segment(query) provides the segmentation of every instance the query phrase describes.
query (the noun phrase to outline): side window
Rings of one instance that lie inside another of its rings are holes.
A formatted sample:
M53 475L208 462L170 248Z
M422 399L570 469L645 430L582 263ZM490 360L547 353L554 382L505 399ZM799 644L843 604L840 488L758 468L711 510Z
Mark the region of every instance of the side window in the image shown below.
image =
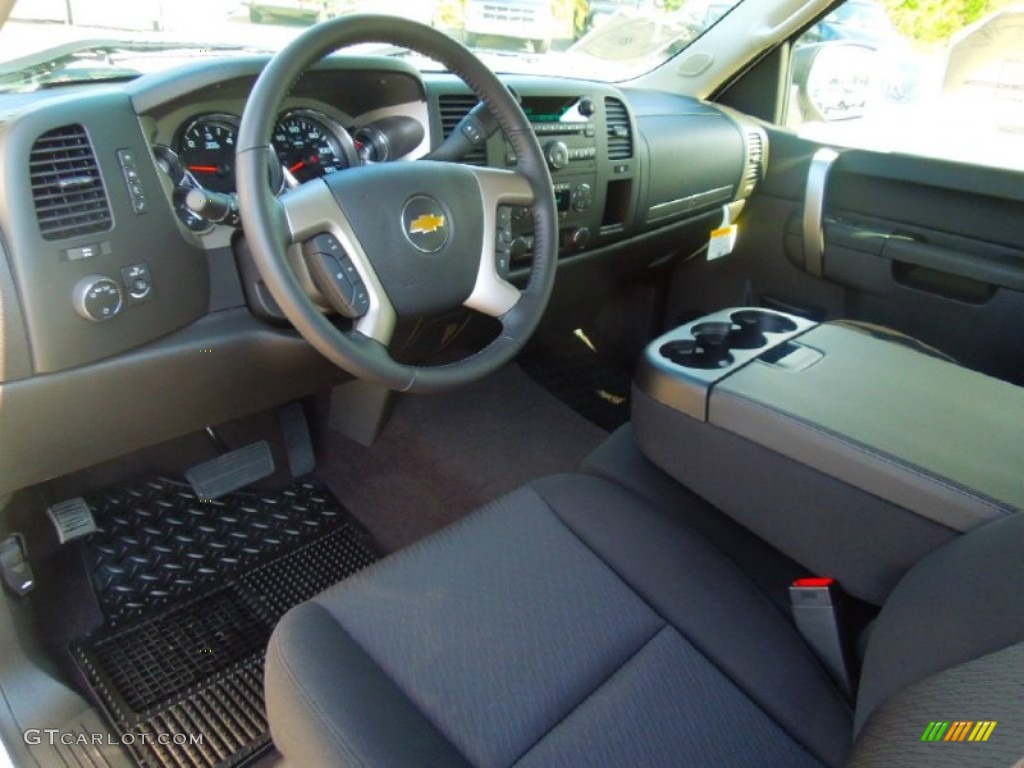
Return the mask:
M907 3L894 0L848 0L805 32L795 43L786 123L790 128L814 140L842 146L910 153L966 162L1024 170L1024 7L1009 0L938 0L934 2Z

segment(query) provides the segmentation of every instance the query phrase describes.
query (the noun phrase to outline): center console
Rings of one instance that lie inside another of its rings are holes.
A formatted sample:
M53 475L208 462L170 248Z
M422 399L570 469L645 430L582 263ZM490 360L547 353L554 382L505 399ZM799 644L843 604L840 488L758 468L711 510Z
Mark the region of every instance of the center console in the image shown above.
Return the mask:
M822 574L838 577L851 594L879 603L905 570L931 549L966 530L1024 508L1024 390L845 324L816 324L803 319L761 309L739 308L716 313L671 331L649 345L637 375L633 417L641 448L661 468L793 558Z

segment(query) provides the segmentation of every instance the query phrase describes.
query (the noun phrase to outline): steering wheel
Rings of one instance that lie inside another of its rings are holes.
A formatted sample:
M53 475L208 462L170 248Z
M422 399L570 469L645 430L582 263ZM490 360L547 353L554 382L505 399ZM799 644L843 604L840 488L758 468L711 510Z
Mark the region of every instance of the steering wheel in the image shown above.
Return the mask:
M245 234L259 272L273 298L297 330L328 359L355 376L401 391L435 393L483 377L514 357L537 326L551 295L557 259L557 216L551 179L539 143L515 97L476 56L446 35L421 24L389 15L342 16L310 28L273 57L255 84L242 115L236 152L238 202ZM405 47L439 62L463 80L488 107L512 145L518 159L515 172L438 161L394 162L355 167L309 181L277 198L268 184L267 167L278 161L270 139L282 101L304 70L337 48L371 42ZM470 357L442 366L408 366L395 361L387 349L398 319L420 317L462 305L499 319L502 331L494 340ZM521 290L501 276L496 260L497 209L502 205L531 206L535 230L532 268L527 286ZM332 310L353 318L351 330L343 330L327 316Z

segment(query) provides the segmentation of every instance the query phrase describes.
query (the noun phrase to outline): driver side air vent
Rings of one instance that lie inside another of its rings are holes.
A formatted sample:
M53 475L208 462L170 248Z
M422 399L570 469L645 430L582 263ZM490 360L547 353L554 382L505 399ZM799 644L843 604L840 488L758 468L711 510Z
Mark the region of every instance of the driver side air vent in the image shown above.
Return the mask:
M753 129L746 134L747 156L747 161L740 187L740 197L747 197L752 193L763 176L765 168L765 149L766 137L760 129Z
M92 146L83 126L75 124L55 129L41 135L35 142L31 151L29 165L31 188L41 234L45 240L57 240L109 230L112 225L112 217L103 182Z
M478 102L477 96L469 94L442 94L439 99L440 114L443 138L447 139L461 120ZM487 166L486 146L474 149L463 158L461 162L468 165Z
M633 158L633 149L631 127L628 112L624 103L618 99L606 98L605 103L608 149L608 159L614 160Z

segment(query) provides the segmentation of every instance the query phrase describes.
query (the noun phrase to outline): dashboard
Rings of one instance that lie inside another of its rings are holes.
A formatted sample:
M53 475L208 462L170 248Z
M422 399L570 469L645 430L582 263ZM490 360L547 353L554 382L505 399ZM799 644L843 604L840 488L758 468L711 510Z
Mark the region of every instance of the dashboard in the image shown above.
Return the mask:
M23 451L0 447L0 493L310 392L345 379L288 327L247 256L244 234L229 216L212 216L202 201L235 193L234 146L245 101L266 60L265 56L202 60L119 85L81 86L0 97L0 432L21 439ZM722 210L752 195L768 161L765 132L749 119L692 99L571 79L506 75L503 79L519 98L548 160L559 217L560 261L595 265L653 256L645 247L657 232L664 248L687 222L721 221ZM295 84L277 116L267 182L278 192L365 164L415 161L442 143L478 101L460 80L444 73L422 73L400 59L334 56L314 67ZM498 270L515 280L527 279L533 245L530 208L500 208L495 246ZM514 169L518 158L500 131L462 159L466 163Z

